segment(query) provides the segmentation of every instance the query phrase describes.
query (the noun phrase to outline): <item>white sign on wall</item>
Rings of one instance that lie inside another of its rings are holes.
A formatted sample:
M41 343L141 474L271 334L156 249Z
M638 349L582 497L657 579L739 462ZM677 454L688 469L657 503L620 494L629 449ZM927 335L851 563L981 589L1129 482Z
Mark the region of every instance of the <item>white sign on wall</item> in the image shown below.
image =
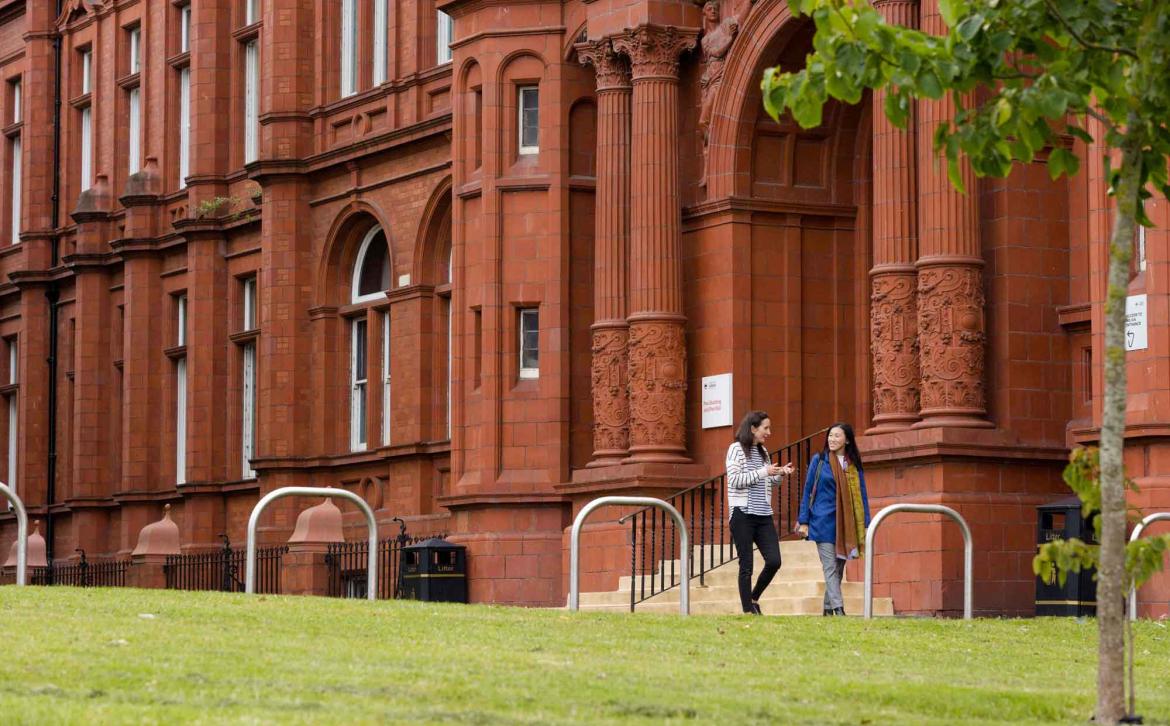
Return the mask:
M1147 349L1148 343L1147 294L1127 296L1126 301L1125 346L1126 351Z
M732 412L732 373L702 377L702 428L706 429L733 425Z

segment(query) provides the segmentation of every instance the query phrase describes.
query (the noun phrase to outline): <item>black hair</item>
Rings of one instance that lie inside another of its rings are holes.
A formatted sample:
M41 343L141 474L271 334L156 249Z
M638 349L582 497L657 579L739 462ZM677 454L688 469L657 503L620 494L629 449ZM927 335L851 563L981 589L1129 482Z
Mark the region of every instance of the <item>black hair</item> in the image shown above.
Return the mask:
M863 470L863 465L862 458L856 443L853 429L850 424L842 422L838 422L831 425L826 431L825 443L821 451L822 459L826 460L829 454L828 435L833 428L840 428L845 435L846 440L844 448L845 455L849 462L856 466L859 470Z
M742 420L736 435L736 440L742 447L746 458L749 453L749 448L756 442L752 430L753 427L757 427L770 418L766 411L759 410L755 410L748 413ZM759 454L762 459L766 459L765 450L762 444L756 444Z

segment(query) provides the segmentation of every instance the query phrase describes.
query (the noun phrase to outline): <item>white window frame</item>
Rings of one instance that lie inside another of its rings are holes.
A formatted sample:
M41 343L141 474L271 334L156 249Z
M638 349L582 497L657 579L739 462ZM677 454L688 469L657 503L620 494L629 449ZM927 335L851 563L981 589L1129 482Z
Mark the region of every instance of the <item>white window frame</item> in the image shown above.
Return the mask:
M186 179L190 173L190 129L191 125L190 114L190 78L191 70L188 65L179 70L179 147L178 186L180 190L186 187Z
M128 170L131 175L141 170L141 127L140 88L136 86L128 90Z
M81 89L81 93L84 94L91 92L92 56L92 50L86 50L81 53L81 74L82 78Z
M245 164L258 160L259 132L259 85L260 73L259 44L257 39L253 39L245 45L245 77L244 160Z
M81 191L85 191L92 187L93 181L93 166L92 159L93 153L92 122L92 106L86 106L81 109L80 124L80 183Z
M258 317L257 314L257 279L254 275L242 280L242 294L243 330L248 331L256 329Z
M13 102L11 123L19 123L22 119L22 93L21 80L18 78L11 83L12 89L12 98Z
M350 326L350 386L351 390L350 409L350 447L352 451L362 451L366 449L368 436L367 423L368 399L367 395L368 379L368 370L367 361L362 361L362 368L365 369L366 377L358 378L359 358L368 355L368 329L365 315L352 320ZM359 346L359 328L365 339L365 345Z
M383 404L382 419L382 445L390 445L391 407L391 379L390 346L390 315L388 310L382 314L383 325L382 346Z
M186 345L187 304L188 300L186 294L181 294L176 297L177 324L176 331L176 346L182 346Z
M129 29L129 74L139 73L141 69L141 61L140 57L141 51L141 28L138 26Z
M527 380L539 378L539 307L530 307L518 309L518 350L519 378ZM525 366L525 342L526 333L533 329L533 324L537 338L537 344L534 350L536 357L536 366Z
M453 336L453 310L452 297L448 296L445 301L447 323L446 372L446 436L450 439L452 427L452 408L453 358L452 340ZM449 249L447 272L445 282L451 284L453 280L453 245Z
M176 381L176 424L175 447L175 475L177 484L185 483L186 467L187 397L187 364L186 357L180 357L175 361Z
M517 87L517 106L518 142L519 154L524 155L539 153L539 85L527 85ZM536 135L535 144L525 144L525 117L526 111L535 114L536 123L535 130ZM535 99L531 106L526 106L529 98Z
M387 79L388 27L388 0L374 0L373 24L373 66L372 83L376 86L384 83Z
M180 52L188 52L190 49L191 4L186 4L180 8L180 18L179 22L180 28Z
M18 373L19 358L18 353L18 339L14 336L8 340L9 368L9 379L8 384L15 384L19 382Z
M358 44L357 0L341 0L340 79L340 97L346 97L357 93Z
M1147 231L1145 226L1138 224L1138 234L1136 255L1137 257L1137 268L1139 272L1144 272L1147 268Z
M242 479L256 479L256 472L252 469L250 461L255 455L256 431L256 343L253 339L242 346L241 423L241 465Z
M11 206L11 245L19 244L22 224L22 136L18 134L12 138L11 147L11 178L12 182L10 202Z
M250 25L259 21L260 19L260 15L259 0L245 0L245 25Z
M367 254L372 241L382 229L380 225L376 225L364 236L356 258L357 262L354 266L351 282L351 303L357 303L383 299L387 296L384 291L362 295L358 294L361 273L365 264ZM389 255L389 241L387 238L387 264L390 264Z
M453 18L441 10L436 10L436 65L452 62L453 54L449 44L453 41Z
M18 471L17 463L18 455L18 432L19 414L17 392L13 391L7 398L8 417L7 446L7 469L5 482L13 491L17 493ZM19 381L18 372L19 361L18 350L18 338L14 336L7 340L9 363L9 384L15 384ZM10 503L7 508L12 509Z

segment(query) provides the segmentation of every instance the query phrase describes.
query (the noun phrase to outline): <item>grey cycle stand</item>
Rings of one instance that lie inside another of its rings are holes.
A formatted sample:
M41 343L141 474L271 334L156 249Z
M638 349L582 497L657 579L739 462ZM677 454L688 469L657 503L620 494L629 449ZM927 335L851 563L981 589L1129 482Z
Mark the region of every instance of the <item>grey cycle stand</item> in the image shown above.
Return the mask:
M26 510L20 497L9 487L0 481L0 492L13 506L16 512L18 526L16 586L23 586L27 585L27 551L28 519Z
M1140 537L1147 526L1157 521L1170 521L1170 512L1160 512L1151 514L1143 518L1140 523L1136 525L1130 536L1130 542L1136 541ZM1137 619L1137 611L1136 588L1132 584L1128 596L1128 610L1129 618L1132 622Z
M873 552L873 542L878 525L888 516L898 512L934 513L947 515L960 525L964 538L964 619L972 619L973 584L973 547L970 529L963 517L954 509L942 505L926 504L900 503L886 507L873 518L866 532L864 578L864 619L872 619Z
M270 503L278 499L290 496L332 497L346 499L356 504L365 514L368 527L369 543L367 597L371 601L376 600L377 590L377 527L373 511L361 497L350 491L332 488L312 487L284 487L272 491L261 499L252 510L247 527L245 592L252 595L255 591L256 575L256 558L255 535L259 516Z
M585 520L597 508L610 505L650 506L660 508L672 516L680 531L681 558L680 563L683 576L680 593L680 615L689 616L690 558L689 534L684 519L674 507L663 500L649 497L605 496L594 500L585 505L576 518L571 528L570 562L570 586L569 609L573 612L579 611L579 541L580 531Z

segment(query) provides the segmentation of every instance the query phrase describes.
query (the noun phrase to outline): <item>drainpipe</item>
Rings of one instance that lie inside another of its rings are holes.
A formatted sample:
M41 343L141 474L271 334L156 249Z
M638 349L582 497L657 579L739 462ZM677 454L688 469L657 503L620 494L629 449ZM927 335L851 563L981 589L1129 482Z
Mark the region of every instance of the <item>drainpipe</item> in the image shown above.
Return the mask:
M60 295L59 285L55 280L49 283L46 293L49 309L48 334L49 339L48 370L48 449L46 467L46 557L50 583L53 579L54 543L54 521L52 510L56 498L57 430L58 313L57 308ZM59 220L61 175L60 171L61 153L62 61L62 38L60 32L55 32L53 44L55 58L54 69L53 146L53 178L51 198L51 224L53 228L51 240L51 270L56 268L60 261L59 239L56 230ZM61 16L63 0L57 0L55 20Z

